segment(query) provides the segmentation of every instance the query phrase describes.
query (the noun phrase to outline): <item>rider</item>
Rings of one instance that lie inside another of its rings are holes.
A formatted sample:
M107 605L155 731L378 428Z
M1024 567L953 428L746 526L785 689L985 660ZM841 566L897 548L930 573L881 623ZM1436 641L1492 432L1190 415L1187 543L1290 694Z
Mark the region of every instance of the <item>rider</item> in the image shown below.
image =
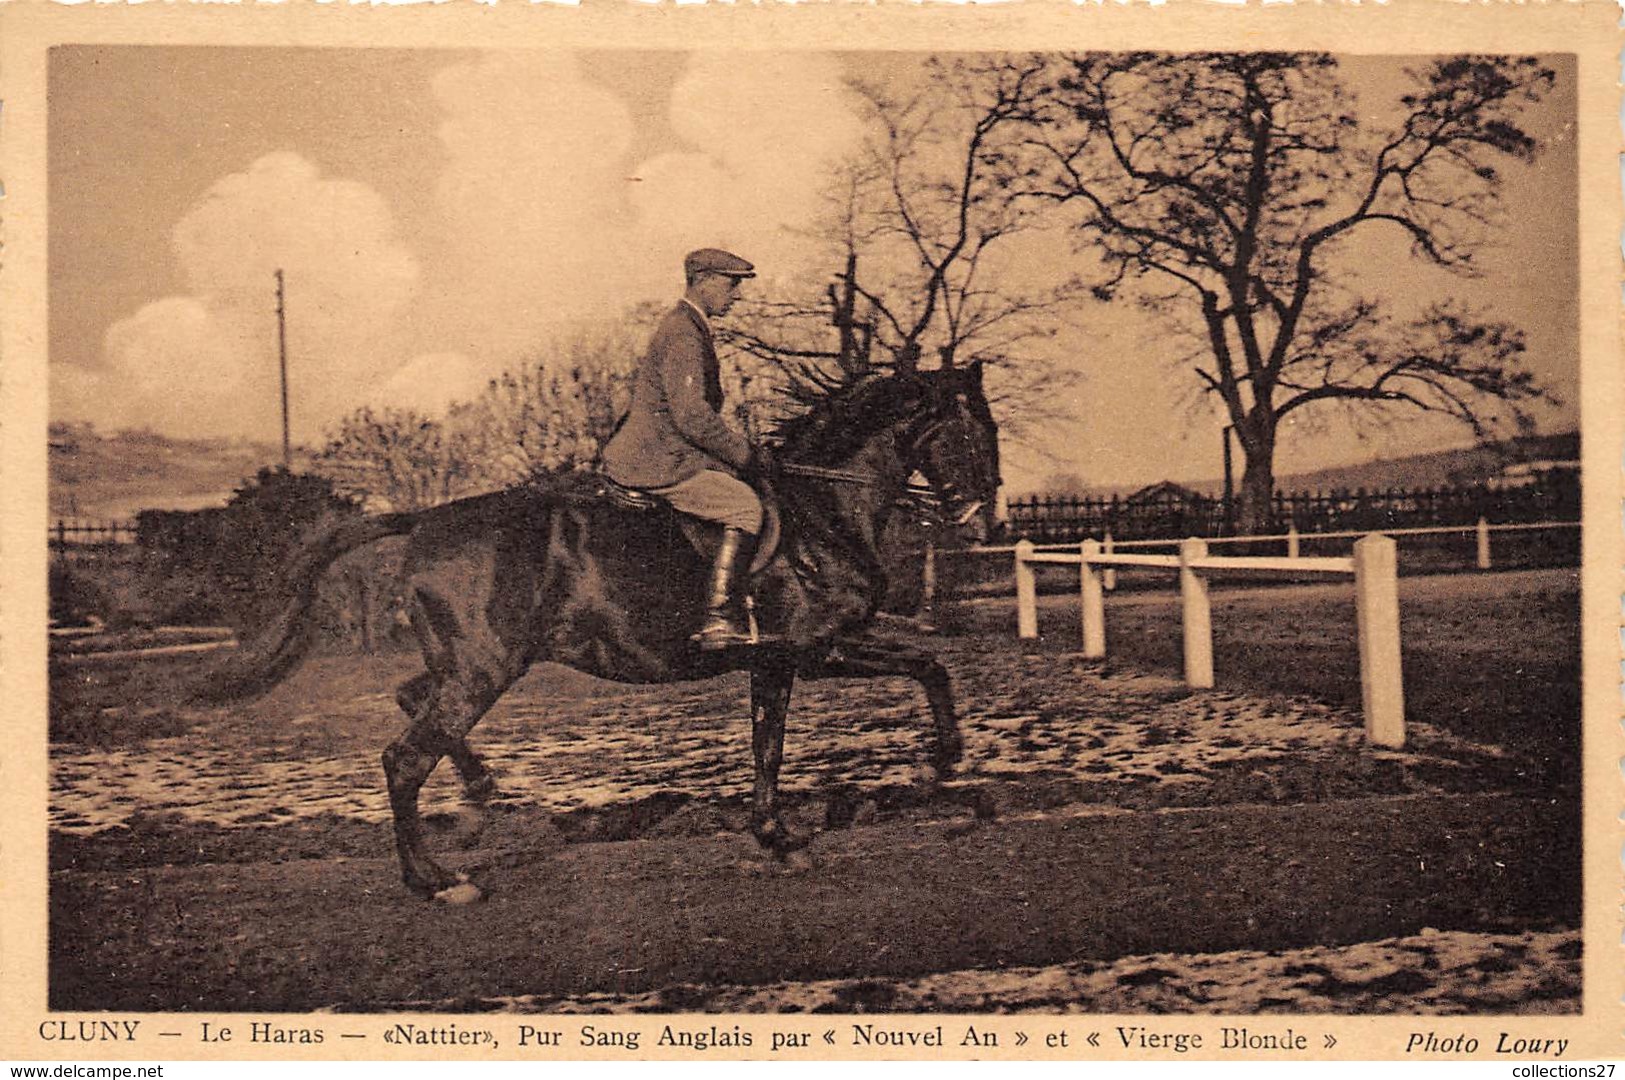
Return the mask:
M742 281L756 276L752 263L721 249L705 248L691 252L684 260L687 291L660 324L634 377L631 409L603 452L604 470L619 484L656 493L680 511L724 526L712 569L705 622L692 639L703 649L719 649L752 643L753 637L742 623L735 602L746 537L756 538L764 515L758 495L737 473L763 470L768 456L725 422L721 414L723 398L710 318L725 314L736 298Z

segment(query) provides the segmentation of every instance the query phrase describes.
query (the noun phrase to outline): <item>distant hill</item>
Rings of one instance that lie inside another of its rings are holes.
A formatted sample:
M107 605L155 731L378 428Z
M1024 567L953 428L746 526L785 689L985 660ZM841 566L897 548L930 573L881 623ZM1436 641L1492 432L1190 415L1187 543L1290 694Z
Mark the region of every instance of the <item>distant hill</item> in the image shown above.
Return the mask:
M1474 486L1497 475L1510 464L1532 461L1577 461L1579 456L1579 432L1569 432L1552 435L1527 436L1502 442L1302 473L1278 478L1278 487L1284 490L1382 489L1399 488Z
M192 509L223 505L243 482L264 466L281 464L281 446L233 439L174 439L148 432L125 432L105 436L84 425L52 424L50 431L48 508L50 516L125 521L143 509ZM308 462L308 455L295 451L295 467Z
M1500 442L1299 473L1288 473L1277 477L1277 488L1284 491L1303 491L1472 486L1499 474L1507 465L1529 461L1576 461L1579 455L1579 432L1526 436ZM1139 486L1103 486L1074 491L1075 477L1057 477L1057 491L1064 485L1066 493L1101 497L1132 494ZM1178 481L1181 486L1209 495L1222 494L1222 478L1194 481ZM1042 484L1037 493L1049 493Z
M148 432L97 433L87 426L57 424L50 427L49 516L110 520L130 520L140 509L191 509L223 505L238 486L264 466L281 463L281 446L234 439L174 439ZM1507 465L1521 461L1578 459L1579 434L1570 432L1553 435L1531 436L1499 443L1416 455L1278 477L1278 487L1284 490L1374 489L1473 485L1497 474ZM1067 477L1064 488L1069 493L1100 496L1133 494L1140 486L1078 488L1078 477ZM1215 496L1223 491L1221 479L1180 482L1182 486ZM295 468L309 464L309 452L295 449ZM1038 493L1064 490L1040 484Z

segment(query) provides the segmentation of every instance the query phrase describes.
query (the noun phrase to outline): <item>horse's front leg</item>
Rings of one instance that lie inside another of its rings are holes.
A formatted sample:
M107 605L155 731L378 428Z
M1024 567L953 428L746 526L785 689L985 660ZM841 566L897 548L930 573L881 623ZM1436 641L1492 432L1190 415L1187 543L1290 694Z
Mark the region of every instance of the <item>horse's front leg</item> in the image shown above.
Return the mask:
M935 737L932 759L937 781L949 779L963 754L963 743L947 670L932 654L906 645L876 639L838 642L827 654L800 667L800 675L809 678L904 676L917 681L924 689L932 715Z
M761 845L781 858L805 846L807 841L794 835L782 821L778 801L778 778L782 762L786 719L796 670L791 663L773 660L751 670L752 739L755 773L752 831Z

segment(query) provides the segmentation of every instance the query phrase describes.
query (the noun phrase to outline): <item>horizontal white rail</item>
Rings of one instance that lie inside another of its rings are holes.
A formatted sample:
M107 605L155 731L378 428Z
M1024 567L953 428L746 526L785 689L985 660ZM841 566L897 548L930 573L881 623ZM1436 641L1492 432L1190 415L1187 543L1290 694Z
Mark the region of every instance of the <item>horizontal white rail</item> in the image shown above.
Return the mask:
M113 631L103 626L90 626L51 627L49 633L52 638L74 638L100 635L105 636L116 636L120 633L151 637L157 639L183 636L194 637L206 641L226 640L236 637L236 631L230 627L194 626L163 626L131 631Z
M1346 557L1256 557L1247 556L1231 557L1220 557L1194 559L1190 565L1197 569L1263 572L1350 574L1355 571L1354 559Z
M1093 564L1120 567L1135 567L1177 569L1180 564L1178 555L1110 554L1104 554L1088 559ZM1081 556L1073 555L1070 561L1077 563L1082 561Z
M1251 572L1352 574L1354 569L1354 559L1346 557L1300 557L1216 556L1193 560L1189 565L1195 569ZM1129 567L1177 570L1183 565L1178 555L1103 554L1088 556L1088 564L1109 567ZM1086 559L1080 554L1053 552L1036 552L1026 556L1024 561L1036 564L1080 565Z
M159 657L202 653L237 647L237 641L225 640L140 649L114 650L80 653L64 653L52 657L50 662L65 667L81 667Z
M1378 530L1382 535L1393 536L1448 535L1486 531L1490 533L1502 532L1577 529L1583 527L1580 521L1566 521L1498 524L1482 521L1476 524L1386 529ZM1276 534L1211 537L1204 539L1210 545L1331 539L1356 539L1372 534L1371 530L1325 532L1292 532ZM1017 544L1007 544L967 548L945 549L936 552L937 556L972 556L1014 554ZM1176 539L1152 539L1148 540L1113 540L1111 547L1118 550L1131 547L1176 547L1183 541ZM1034 543L1034 552L1073 551L1077 545L1066 543Z
M1103 565L1177 569L1180 564L1177 555L1103 554L1090 558L1090 562ZM1044 551L1026 555L1026 561L1033 563L1076 565L1083 560L1077 552L1064 552Z
M1530 531L1573 528L1578 529L1582 527L1582 521L1568 522L1510 523L1497 524L1491 523L1485 525L1490 532L1505 531Z

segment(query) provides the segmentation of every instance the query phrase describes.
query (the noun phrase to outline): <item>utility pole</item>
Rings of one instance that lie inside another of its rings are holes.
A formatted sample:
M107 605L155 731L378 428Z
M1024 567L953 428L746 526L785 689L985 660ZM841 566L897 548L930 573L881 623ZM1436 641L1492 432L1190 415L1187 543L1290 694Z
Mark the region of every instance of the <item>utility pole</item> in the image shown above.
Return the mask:
M284 277L283 270L279 268L275 270L276 294L276 305L281 398L282 438L284 469L291 472L291 452L289 418L288 386L284 292Z

